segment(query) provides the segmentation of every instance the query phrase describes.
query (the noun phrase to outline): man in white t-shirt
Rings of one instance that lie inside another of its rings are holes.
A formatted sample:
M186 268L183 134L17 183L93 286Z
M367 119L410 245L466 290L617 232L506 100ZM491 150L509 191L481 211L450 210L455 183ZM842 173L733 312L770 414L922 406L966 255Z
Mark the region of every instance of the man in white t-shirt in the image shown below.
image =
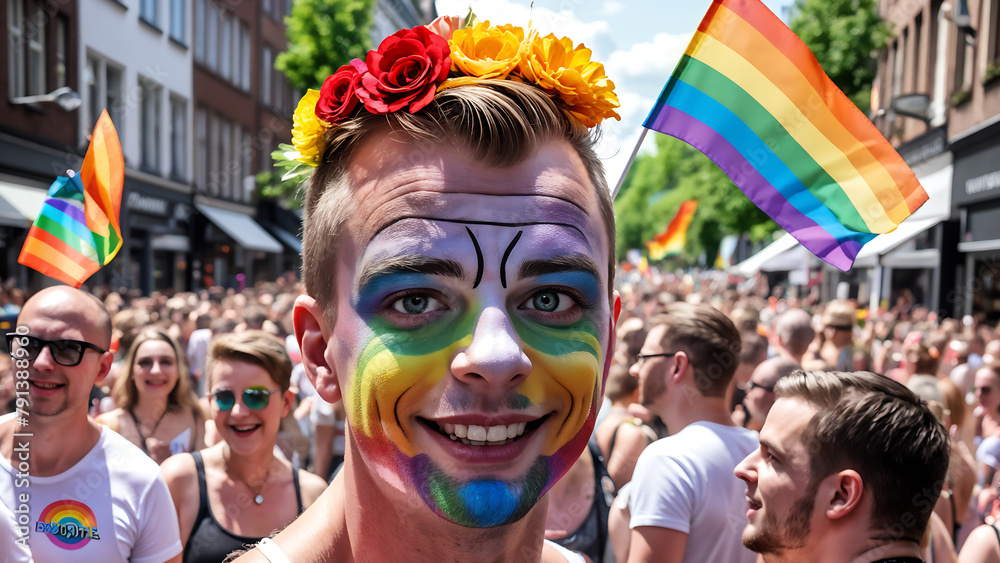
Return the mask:
M76 561L149 563L180 562L182 549L174 508L157 465L131 443L87 417L90 388L107 375L114 357L107 351L111 336L110 317L99 300L79 290L60 285L43 290L28 300L21 312L16 331L7 335L8 348L13 358L17 411L0 419L0 478L1 528L13 528L13 545L0 545L0 553L6 553L9 561L38 563ZM2 535L0 541L7 542L9 535Z
M629 500L631 537L628 562L643 561L698 563L713 561L732 563L752 563L757 557L741 543L741 532L746 523L745 489L739 481L732 478L732 471L740 461L757 448L757 432L733 426L725 399L725 393L739 360L740 338L738 330L725 315L709 306L674 302L663 315L652 319L650 332L631 371L640 380L639 401L664 420L672 435L647 447L640 456L632 480Z

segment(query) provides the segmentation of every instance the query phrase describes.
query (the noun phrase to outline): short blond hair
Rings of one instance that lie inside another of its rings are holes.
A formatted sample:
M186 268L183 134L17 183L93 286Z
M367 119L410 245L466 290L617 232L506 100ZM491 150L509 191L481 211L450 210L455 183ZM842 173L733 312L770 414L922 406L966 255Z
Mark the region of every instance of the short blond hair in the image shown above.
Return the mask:
M266 371L283 392L289 389L292 369L292 363L284 345L273 336L263 330L249 330L236 333L225 334L213 340L210 346L206 360L207 388L211 386L212 374L219 361L238 361L259 366Z
M544 92L534 85L508 80L479 80L438 92L430 105L414 114L404 111L376 115L365 112L339 123L326 133L327 147L308 187L304 208L303 257L303 279L307 292L333 319L338 243L343 225L354 208L351 190L346 177L347 166L363 140L374 131L390 130L404 133L424 142L466 150L485 165L495 167L511 167L534 155L541 144L552 139L565 139L581 158L598 197L598 204L609 242L608 287L609 297L613 287L615 234L614 211L602 164L595 151L597 132L587 128L558 107Z

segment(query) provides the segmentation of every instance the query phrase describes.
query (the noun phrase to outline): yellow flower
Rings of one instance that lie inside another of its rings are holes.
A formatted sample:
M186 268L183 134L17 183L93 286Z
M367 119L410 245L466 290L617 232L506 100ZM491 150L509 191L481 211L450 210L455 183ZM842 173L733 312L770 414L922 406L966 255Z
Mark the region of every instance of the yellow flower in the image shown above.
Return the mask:
M521 58L521 44L524 38L524 32L522 28L509 25L495 26L491 27L488 21L476 23L472 28L457 29L449 42L453 66L466 75L489 79L505 79L510 72L517 68Z
M293 115L292 144L298 152L298 156L295 160L311 166L317 166L322 156L325 141L324 136L327 127L316 117L315 109L321 93L310 88L300 101Z
M523 56L519 66L519 72L528 81L535 83L552 95L558 96L564 103L568 111L587 127L592 127L609 117L621 120L615 110L620 106L614 90L614 83L606 77L603 65L590 60L592 52L582 44L574 48L572 41L568 38L557 39L553 33L541 38L533 31L522 46Z

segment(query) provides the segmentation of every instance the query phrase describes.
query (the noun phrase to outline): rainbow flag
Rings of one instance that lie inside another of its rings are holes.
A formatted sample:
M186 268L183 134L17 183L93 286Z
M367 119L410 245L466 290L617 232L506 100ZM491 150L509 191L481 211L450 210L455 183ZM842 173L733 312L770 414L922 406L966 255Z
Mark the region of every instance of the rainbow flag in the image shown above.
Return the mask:
M684 140L711 158L752 201L819 258L844 271L850 269L861 247L880 233L890 232L928 199L912 171L861 111L831 82L805 44L758 0L714 0L643 126Z
M104 111L96 125L79 174L68 171L67 176L57 178L48 190L48 197L29 231L17 262L48 276L78 288L92 275L112 260L122 246L122 239L119 221L124 174L123 154L118 137L108 113Z
M667 256L679 254L683 249L686 239L686 234L698 203L696 200L684 201L664 232L658 235L651 241L646 242L649 252L650 259L658 260Z

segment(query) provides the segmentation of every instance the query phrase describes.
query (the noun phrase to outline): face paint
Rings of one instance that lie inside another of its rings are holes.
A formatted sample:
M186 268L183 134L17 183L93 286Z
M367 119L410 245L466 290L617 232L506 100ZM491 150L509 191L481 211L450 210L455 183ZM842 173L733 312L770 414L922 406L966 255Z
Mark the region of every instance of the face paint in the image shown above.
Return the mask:
M362 313L371 332L358 361L356 371L347 394L352 429L370 456L384 466L383 478L396 482L394 474L402 469L419 489L421 497L438 514L464 526L479 527L502 525L520 519L574 462L593 429L602 367L600 360L600 341L588 311L600 299L599 282L586 272L566 272L539 276L530 282L535 289L524 304L514 304L515 310L507 314L533 369L510 397L509 408L522 409L556 399L561 406L544 429L542 454L519 479L461 479L453 477L413 444L413 416L450 370L450 362L458 351L470 346L481 307L468 302L462 312L449 311L419 328L402 328L378 315L378 306ZM414 274L395 274L377 277L360 290L357 303L386 305L401 288L433 288L435 284L425 276ZM538 310L532 302L541 296L543 303L562 305L563 299L584 311L580 318L568 324L545 323L534 314L554 314ZM571 296L558 288L571 288L579 295Z
M593 428L612 322L607 292L608 242L588 174L574 148L561 141L544 144L532 158L502 169L491 168L455 149L398 143L395 139L358 152L354 187L356 207L343 231L351 236L338 273L338 302L325 359L334 367L350 424L350 439L360 458L352 456L348 469L374 475L370 482L390 499L420 500L439 516L468 527L495 527L522 519L582 453Z

